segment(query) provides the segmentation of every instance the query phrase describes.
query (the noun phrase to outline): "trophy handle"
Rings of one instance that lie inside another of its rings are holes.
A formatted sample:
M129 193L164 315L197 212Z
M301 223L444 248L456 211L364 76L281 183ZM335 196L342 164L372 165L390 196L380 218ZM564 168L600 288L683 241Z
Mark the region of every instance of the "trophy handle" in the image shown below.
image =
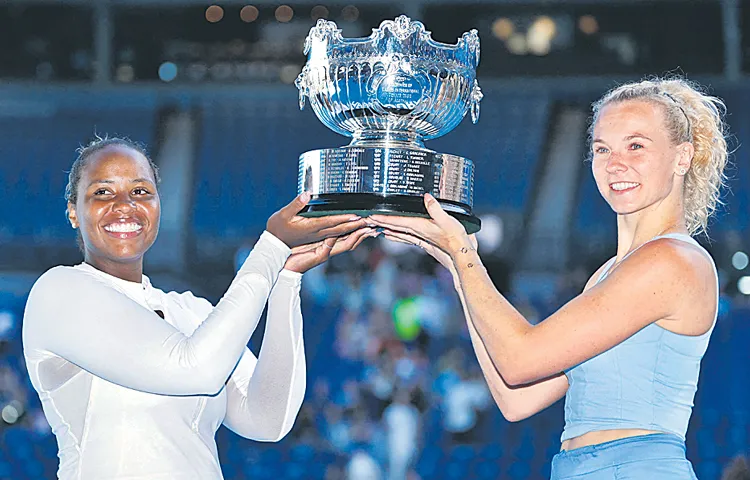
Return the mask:
M480 111L480 103L483 97L483 94L477 80L475 78L474 83L471 95L471 116L473 124L475 124L478 122Z
M300 110L304 110L305 104L305 99L309 94L309 87L307 81L307 73L310 68L306 65L298 76L295 80L294 84L298 88L299 94L299 106Z

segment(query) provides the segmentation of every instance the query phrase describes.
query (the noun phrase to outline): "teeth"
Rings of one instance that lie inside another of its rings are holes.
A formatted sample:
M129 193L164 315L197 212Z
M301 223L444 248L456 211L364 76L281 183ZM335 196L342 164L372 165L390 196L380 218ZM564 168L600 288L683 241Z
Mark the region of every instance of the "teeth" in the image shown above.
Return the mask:
M639 183L631 182L619 182L611 185L611 189L618 191L625 190L631 188L633 188L639 185Z
M136 223L114 223L116 224L111 224L104 227L105 231L120 233L126 233L138 231L142 229L140 225Z

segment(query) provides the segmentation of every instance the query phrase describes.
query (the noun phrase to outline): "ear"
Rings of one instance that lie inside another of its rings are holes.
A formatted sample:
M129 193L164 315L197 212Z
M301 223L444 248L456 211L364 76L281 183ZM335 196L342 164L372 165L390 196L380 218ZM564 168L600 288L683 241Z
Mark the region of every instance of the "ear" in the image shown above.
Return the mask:
M691 166L693 157L695 152L693 144L689 142L685 142L677 146L677 158L676 169L675 173L678 175L683 176L688 172Z
M75 207L71 202L68 202L67 207L67 216L72 228L77 229L79 226L79 224Z

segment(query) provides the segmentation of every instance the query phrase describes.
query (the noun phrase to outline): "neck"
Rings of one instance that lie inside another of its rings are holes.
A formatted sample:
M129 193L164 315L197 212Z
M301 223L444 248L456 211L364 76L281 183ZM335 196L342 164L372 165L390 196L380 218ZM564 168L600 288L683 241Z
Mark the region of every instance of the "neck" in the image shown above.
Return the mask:
M655 237L671 233L688 233L685 222L684 211L681 205L676 208L667 208L662 204L627 215L618 215L617 219L618 233L617 262L621 261L625 255L641 246Z
M94 259L87 256L84 261L98 270L123 280L138 283L142 283L143 263L142 258L136 261L125 263L118 263L105 260Z

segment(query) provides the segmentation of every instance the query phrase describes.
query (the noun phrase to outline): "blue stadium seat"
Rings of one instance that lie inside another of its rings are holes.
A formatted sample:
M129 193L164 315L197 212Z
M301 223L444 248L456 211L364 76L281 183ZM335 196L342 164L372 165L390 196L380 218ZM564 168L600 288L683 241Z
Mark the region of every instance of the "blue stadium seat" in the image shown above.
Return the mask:
M463 479L468 478L469 466L468 462L462 461L452 461L446 465L443 470L445 473L445 478L452 480L457 479Z
M500 478L500 470L498 461L478 461L474 469L476 477L483 480L494 480Z
M515 461L510 467L508 471L508 477L514 480L519 480L528 479L530 474L531 470L526 462L520 461Z

